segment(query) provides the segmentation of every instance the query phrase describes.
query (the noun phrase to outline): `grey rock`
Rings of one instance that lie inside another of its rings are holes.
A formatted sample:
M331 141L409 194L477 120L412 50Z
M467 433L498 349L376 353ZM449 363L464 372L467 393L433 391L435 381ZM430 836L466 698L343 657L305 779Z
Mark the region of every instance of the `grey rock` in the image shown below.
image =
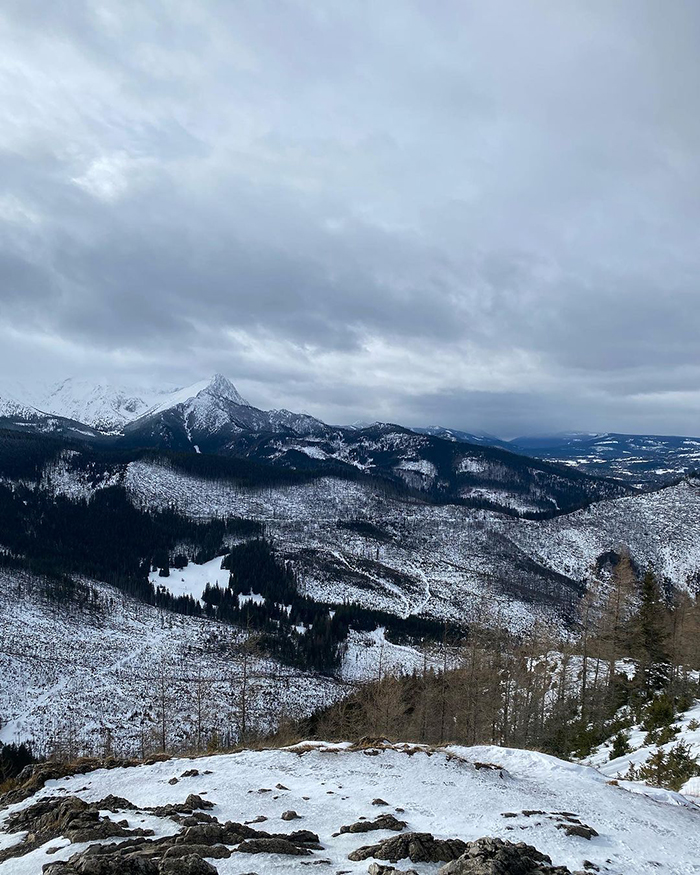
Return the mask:
M457 859L440 868L438 875L572 875L567 867L552 867L550 858L533 847L521 842L516 844L496 838L485 837L473 842L468 843L463 854Z
M578 836L588 840L599 835L595 829L585 824L578 823L580 824L558 824L556 828L564 830L567 836Z
M251 854L266 853L299 856L304 856L308 855L312 852L305 847L301 847L286 839L270 837L271 838L260 838L248 839L241 843L236 849L240 853L247 853Z
M399 820L392 814L381 814L374 821L360 820L353 824L341 826L339 831L341 834L350 833L363 833L378 830L390 830L399 832L407 826L406 822Z
M218 870L211 864L196 855L191 855L177 859L166 859L162 861L158 870L158 875L218 875Z
M415 870L401 870L389 865L385 865L374 862L369 865L368 871L369 875L419 875Z
M222 844L205 845L203 844L186 844L182 843L173 845L166 850L163 859L170 859L196 855L196 856L219 859L225 859L231 856L231 850Z
M467 844L459 839L450 839L446 840L436 839L429 833L423 833L411 832L384 840L375 845L365 846L352 852L347 856L350 860L359 861L374 857L378 859L396 862L407 857L413 862L446 862L455 860L467 849Z
M110 794L92 805L99 810L108 810L114 813L123 810L136 810L137 806L136 806L124 797L120 797Z

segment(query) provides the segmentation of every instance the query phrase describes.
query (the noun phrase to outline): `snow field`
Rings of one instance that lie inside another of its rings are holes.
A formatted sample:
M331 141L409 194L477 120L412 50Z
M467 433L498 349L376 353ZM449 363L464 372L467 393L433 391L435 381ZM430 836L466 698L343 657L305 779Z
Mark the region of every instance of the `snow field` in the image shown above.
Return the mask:
M249 821L261 815L268 819L259 827L276 833L301 828L317 832L324 849L307 858L235 854L228 859L211 861L222 875L237 875L254 870L271 874L305 872L310 861L327 859L329 872L366 873L368 862L350 862L346 855L356 848L395 834L386 832L334 835L342 825L400 808L409 830L432 832L437 837L470 840L489 835L529 843L551 856L553 863L579 871L587 859L613 875L687 875L698 872L700 857L700 810L672 793L663 797L672 803L612 786L594 769L571 764L535 752L493 747L453 748L437 751L399 745L370 751L350 750L347 745L313 743L280 750L252 751L193 759L176 759L148 766L98 771L48 783L38 797L75 795L92 802L112 793L143 807L182 802L190 792L216 803L211 813L220 820ZM65 846L50 856L45 851L61 843L54 841L29 854L0 864L0 875L39 875L43 863L67 858L84 846ZM571 811L600 834L589 841L558 830L554 812ZM130 826L155 825L158 835L173 833L172 821L149 818L139 812L123 813ZM422 875L437 872L437 864L409 864L406 859L398 866L415 868ZM302 818L289 824L280 819L283 810L294 809ZM477 769L473 763L491 763L503 768ZM182 772L195 768L199 775L182 779ZM375 797L387 801L387 808L373 806ZM32 798L6 811L32 804ZM501 817L509 811L517 817ZM180 777L174 786L167 781Z

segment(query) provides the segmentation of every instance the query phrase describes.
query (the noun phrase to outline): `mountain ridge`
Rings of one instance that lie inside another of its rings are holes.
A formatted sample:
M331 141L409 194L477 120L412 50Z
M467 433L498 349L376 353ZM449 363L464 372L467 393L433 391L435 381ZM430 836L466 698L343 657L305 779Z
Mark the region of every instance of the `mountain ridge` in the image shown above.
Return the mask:
M472 432L435 425L411 428L380 422L356 422L348 426L331 426L310 415L281 408L264 411L247 401L228 378L219 373L180 388L135 389L69 378L47 387L28 388L21 384L0 388L0 425L134 447L139 446L191 452L236 454L243 445L246 455L253 451L249 436L275 436L291 445L289 453L282 445L276 459L286 464L305 464L303 455L323 462L333 455L344 463L341 445L362 445L367 434L382 432L389 444L392 431L404 441L409 433L450 443L485 448L495 448L524 458L538 459L597 477L613 477L645 489L687 474L700 467L700 438L676 436L638 435L610 432L576 432L523 436L506 441L486 432ZM426 461L409 458L405 471L414 470L414 481L430 469ZM322 449L308 442L322 438L329 444ZM307 442L292 448L290 438Z

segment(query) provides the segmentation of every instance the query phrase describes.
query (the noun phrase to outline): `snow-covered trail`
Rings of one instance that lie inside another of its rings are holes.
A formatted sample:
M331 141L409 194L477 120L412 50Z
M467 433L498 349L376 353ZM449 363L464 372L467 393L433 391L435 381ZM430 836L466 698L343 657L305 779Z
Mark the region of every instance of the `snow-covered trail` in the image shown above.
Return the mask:
M251 751L194 759L181 759L127 769L104 770L48 783L39 796L76 795L93 802L112 792L142 807L181 802L192 792L215 803L211 813L221 821L268 818L261 828L277 833L306 828L318 833L324 849L301 859L264 854L254 858L235 852L229 859L211 860L221 875L239 875L252 870L268 873L302 873L312 861L328 861L323 870L366 874L368 864L348 861L348 852L394 834L383 832L335 835L342 825L397 809L409 830L428 831L438 837L471 840L484 836L499 836L510 841L525 841L551 856L553 863L581 871L585 859L611 875L697 875L700 871L700 809L673 793L638 795L609 784L600 772L534 752L493 747L449 748L442 752L397 746L369 751L349 750L347 745L312 743L283 750ZM47 848L62 844L54 840L31 854L0 864L0 875L40 875L43 863L67 858L83 846L64 847L47 857ZM600 834L590 840L564 833L555 812L572 812ZM398 868L414 868L422 875L436 872L439 866L404 862ZM130 826L142 825L140 812L125 812ZM301 818L288 824L280 816L292 808ZM172 832L172 822L161 820L158 833ZM502 769L477 768L474 763L494 763ZM16 840L0 833L0 847ZM184 771L195 768L200 774L182 778ZM376 797L385 800L387 807L373 806ZM174 777L180 778L174 786L167 783ZM32 798L13 808L30 805Z

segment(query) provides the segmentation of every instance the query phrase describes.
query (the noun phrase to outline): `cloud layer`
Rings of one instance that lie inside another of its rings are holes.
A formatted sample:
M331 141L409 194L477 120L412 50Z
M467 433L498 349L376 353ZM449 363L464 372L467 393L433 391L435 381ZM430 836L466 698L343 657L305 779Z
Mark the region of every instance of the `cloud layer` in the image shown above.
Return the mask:
M257 404L305 409L331 421L372 418L488 429L504 435L563 428L700 433L700 232L699 6L693 2L548 3L543 0L439 3L279 0L272 2L91 0L58 5L47 0L9 0L0 12L0 179L0 366L28 378L94 374L128 382L189 382L214 370L226 373Z

